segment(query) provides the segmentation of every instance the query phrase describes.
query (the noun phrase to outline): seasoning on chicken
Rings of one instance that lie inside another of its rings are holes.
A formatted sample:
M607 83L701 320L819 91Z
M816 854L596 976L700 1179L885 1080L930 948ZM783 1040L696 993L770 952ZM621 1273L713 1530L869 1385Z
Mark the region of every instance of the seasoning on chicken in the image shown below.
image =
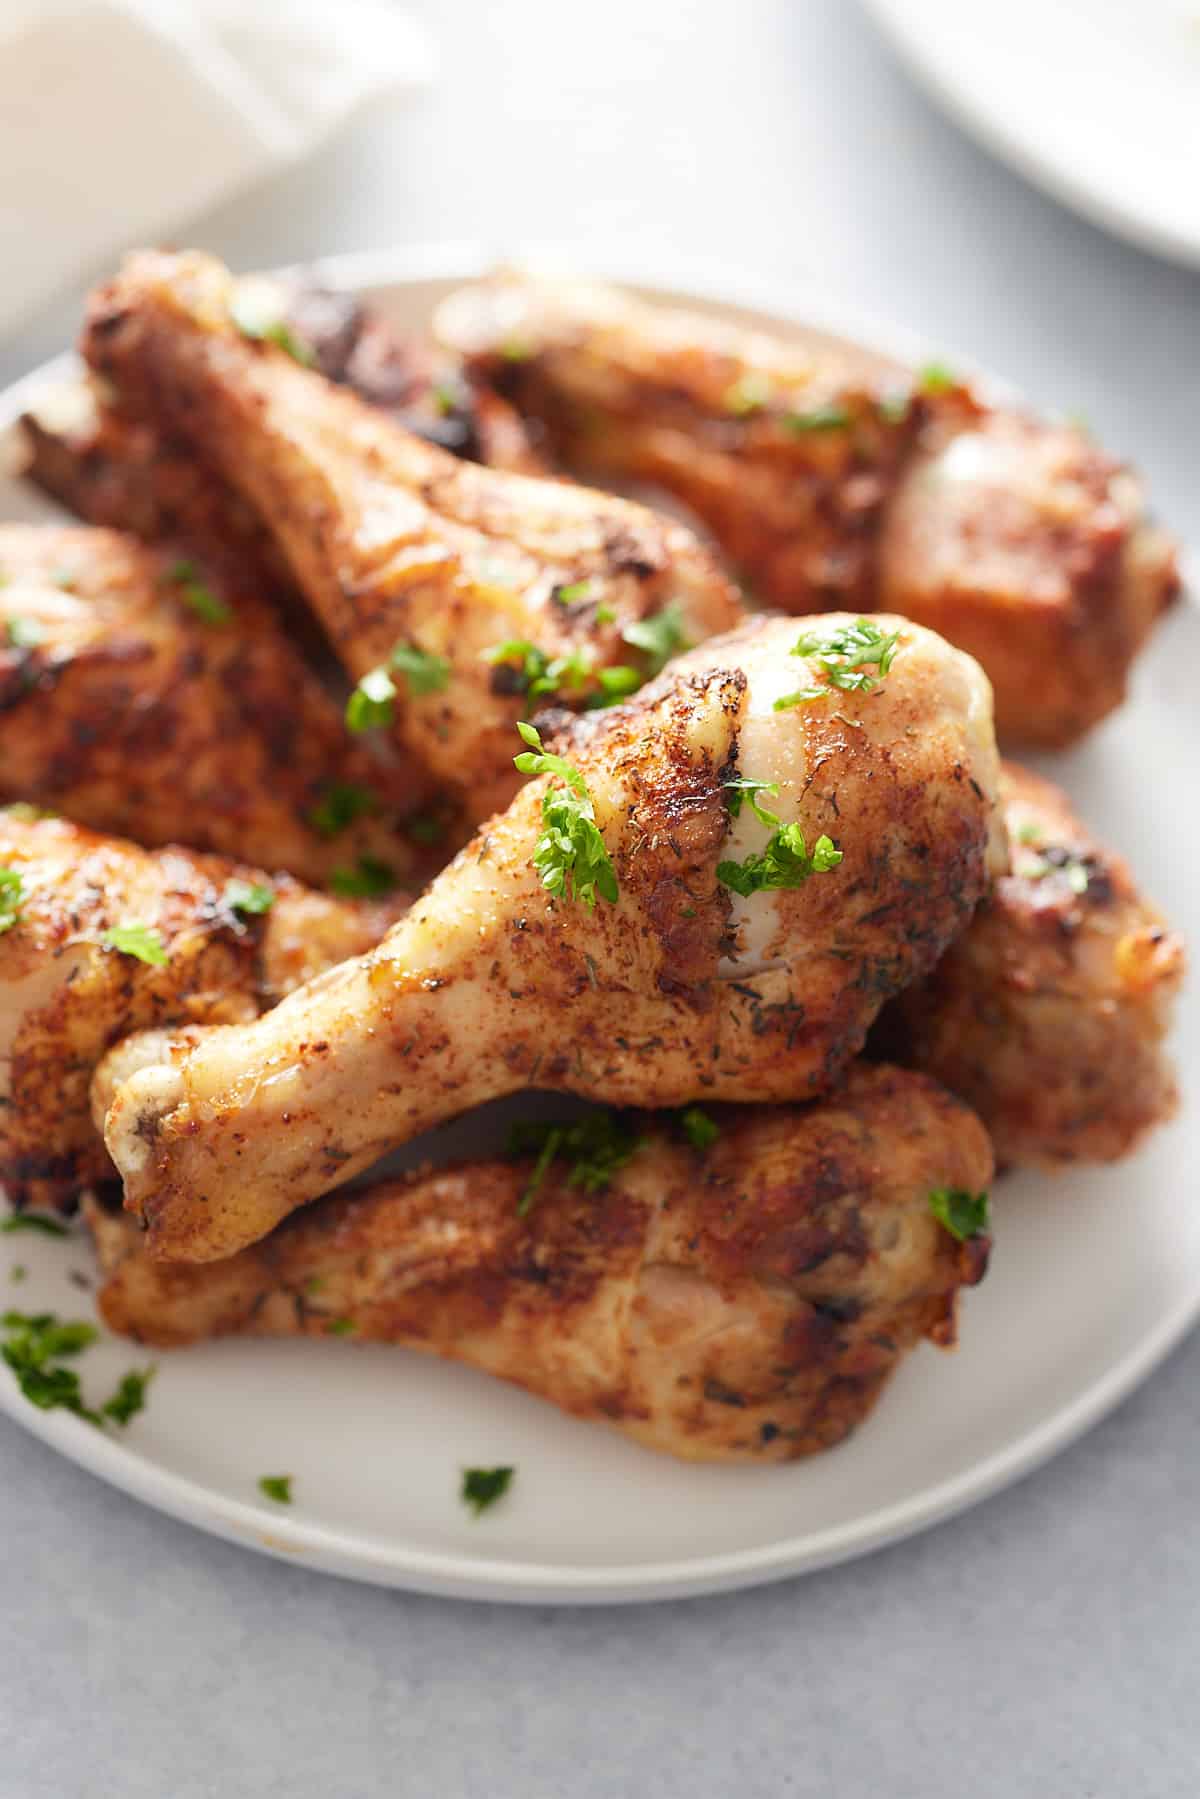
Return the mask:
M958 1290L983 1277L989 1245L986 1233L958 1237L937 1220L931 1195L977 1197L991 1181L991 1151L979 1121L929 1079L897 1070L857 1065L839 1093L809 1108L728 1110L709 1121L715 1139L700 1153L663 1120L595 1118L555 1156L468 1164L325 1199L227 1261L181 1267L152 1260L132 1219L90 1201L88 1215L107 1276L98 1300L109 1328L155 1345L176 1346L226 1334L349 1338L403 1345L465 1363L515 1383L580 1417L599 1418L648 1447L691 1460L778 1462L839 1443L867 1414L896 1363L923 1337L953 1343Z
M502 275L445 301L436 320L442 339L502 387L572 468L592 476L653 483L682 499L713 533L761 601L798 612L847 606L896 611L936 630L979 659L994 684L1000 737L1054 747L1073 741L1122 702L1131 663L1178 587L1174 546L1146 522L1138 480L1078 429L995 407L939 366L905 377L722 321L651 305L606 287Z
M364 863L385 887L389 879L418 885L429 869L428 853L405 836L400 819L425 797L410 769L387 765L347 735L337 708L266 607L213 572L103 529L0 524L0 800L21 800L67 813L78 822L135 838L147 846L181 841L318 881L356 879Z
M812 637L789 618L761 621L682 658L625 707L567 721L553 752L525 751L521 767L539 776L461 852L370 957L343 965L251 1026L217 1031L143 1069L117 1090L105 1137L157 1257L214 1260L262 1236L289 1211L364 1167L387 1149L480 1102L528 1087L563 1089L607 1104L671 1106L701 1097L759 1101L807 1099L829 1088L860 1046L883 1001L932 967L968 918L1006 852L993 798L998 770L986 680L972 660L905 620L812 619Z
M55 1202L71 1198L83 1182L113 1173L90 1115L88 1091L93 1069L107 1050L130 1033L168 1025L246 1020L336 962L369 949L399 914L404 901L358 903L306 890L294 881L221 858L171 847L152 852L20 806L0 810L0 1178L11 1198Z
M1058 788L1014 764L1005 763L1001 788L1014 864L928 979L906 991L881 1017L877 1039L882 1054L935 1075L973 1107L990 1130L1000 1165L1054 1166L1115 1160L1129 1153L1149 1130L1171 1116L1178 1098L1174 1075L1163 1045L1184 973L1184 946L1154 906L1141 895L1125 862L1094 839Z
M628 501L557 482L533 480L468 464L418 438L295 358L274 336L246 334L243 290L218 263L198 254L171 256L146 252L129 258L120 276L93 298L83 345L92 367L114 384L124 410L183 440L249 503L274 540L357 688L347 716L354 729L389 728L404 754L460 795L476 821L505 805L517 788L509 746L514 723L549 700L575 709L605 704L632 691L679 649L732 625L741 616L737 593L687 529Z

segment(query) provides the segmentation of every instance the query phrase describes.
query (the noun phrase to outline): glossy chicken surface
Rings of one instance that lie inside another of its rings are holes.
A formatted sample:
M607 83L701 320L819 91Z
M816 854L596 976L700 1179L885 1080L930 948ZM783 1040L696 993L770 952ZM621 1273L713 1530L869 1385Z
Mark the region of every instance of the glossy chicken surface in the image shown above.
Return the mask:
M973 661L906 621L879 619L898 633L888 674L870 690L776 710L773 702L815 672L814 661L794 655L796 620L754 623L683 658L628 705L568 722L558 742L586 796L612 867L615 900L549 892L532 861L567 792L561 771L540 775L452 862L372 956L342 965L248 1028L222 1030L143 1069L117 1091L105 1134L132 1207L143 1215L154 1255L200 1261L230 1254L269 1231L288 1211L367 1165L387 1149L484 1100L527 1087L558 1088L606 1103L669 1106L704 1097L752 1101L797 1100L825 1091L855 1054L884 1000L930 969L967 919L1006 852L993 797L998 773L987 682ZM779 838L729 782L771 782L776 818L800 828L811 859L824 837L838 862L797 881L739 893L736 882Z
M202 256L140 253L93 300L83 346L93 368L114 384L124 409L181 438L243 496L272 536L351 677L368 679L376 724L390 726L404 754L456 791L475 821L507 803L517 784L511 765L512 727L540 696L575 709L609 696L602 674L616 669L626 692L656 670L671 651L731 626L740 615L739 598L714 561L685 528L617 497L473 466L423 441L273 344L247 338L237 325L239 287L220 265ZM548 673L531 697L530 658Z
M1145 522L1137 478L1077 429L994 408L940 368L900 382L757 331L652 305L604 287L501 275L444 303L437 322L442 338L496 380L573 469L594 476L649 482L681 498L709 528L760 601L801 613L825 606L894 610L937 630L978 658L993 681L1000 737L1052 747L1070 743L1121 703L1131 663L1178 585L1173 544Z
M21 421L29 478L80 517L95 524L128 531L149 541L187 544L200 554L235 555L246 579L268 589L288 583L286 564L273 540L242 497L179 440L121 412L100 383L79 376L44 391ZM542 466L515 411L482 383L469 377L454 353L402 335L353 295L275 285L279 293L281 323L324 376L345 385L413 431L467 459L522 473L541 474Z
M293 881L220 858L171 847L153 851L18 807L0 810L0 875L5 907L0 935L0 1177L10 1198L69 1198L83 1181L112 1174L91 1117L87 1093L93 1069L107 1049L129 1034L158 1026L248 1019L330 964L370 948L398 915L402 902L364 904L315 893ZM133 940L158 961L113 947L106 934L129 924L142 927ZM238 910L248 893L265 911Z
M843 1091L811 1107L722 1113L717 1141L701 1155L662 1122L626 1120L627 1143L642 1143L600 1192L580 1188L566 1159L552 1161L522 1213L535 1171L532 1159L468 1164L327 1199L289 1220L264 1241L223 1262L187 1267L152 1261L132 1220L91 1205L89 1217L108 1276L98 1302L110 1328L154 1345L187 1344L224 1334L329 1337L399 1344L463 1362L521 1386L578 1416L603 1419L648 1447L693 1460L782 1462L832 1446L867 1414L896 1363L921 1337L953 1343L958 1289L982 1278L988 1238L955 1239L931 1215L933 1189L985 1190L991 1177L991 1151L979 1121L931 1081L895 1069L855 1067Z
M1154 905L1141 895L1124 860L1095 840L1058 787L1008 762L1001 783L1014 864L927 981L912 987L889 1007L879 1027L882 1052L933 1074L973 1106L990 1130L1000 1165L1058 1166L1075 1162L1107 1162L1128 1154L1149 1130L1172 1114L1177 1096L1174 1074L1163 1045L1184 973L1184 946Z
M406 837L398 820L424 797L410 770L385 765L347 735L337 706L308 668L272 613L228 580L111 531L78 527L0 524L0 800L21 800L68 813L76 821L155 845L181 841L323 882L368 860L413 883L428 854Z

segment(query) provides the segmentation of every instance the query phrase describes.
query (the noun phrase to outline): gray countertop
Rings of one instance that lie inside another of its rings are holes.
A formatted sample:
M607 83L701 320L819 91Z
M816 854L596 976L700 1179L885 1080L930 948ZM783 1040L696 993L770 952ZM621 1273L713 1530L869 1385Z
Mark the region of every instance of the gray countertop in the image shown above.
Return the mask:
M1160 1799L1200 1790L1200 1724L1193 1706L1200 1585L1200 1341L1192 1340L1120 1412L1045 1470L951 1524L852 1566L742 1595L642 1609L562 1612L476 1607L360 1588L252 1556L165 1519L107 1488L0 1420L0 1592L0 1797L16 1799L366 1796L782 1794ZM443 64L434 93L408 110L366 118L312 164L207 219L189 235L243 266L436 238L600 243L623 256L681 253L733 270L791 276L971 355L1052 405L1078 411L1144 467L1163 513L1193 545L1200 535L1196 362L1200 280L1106 239L988 160L925 104L848 0L612 1L597 9L538 1L422 0ZM0 353L2 379L61 345L77 313L77 295Z

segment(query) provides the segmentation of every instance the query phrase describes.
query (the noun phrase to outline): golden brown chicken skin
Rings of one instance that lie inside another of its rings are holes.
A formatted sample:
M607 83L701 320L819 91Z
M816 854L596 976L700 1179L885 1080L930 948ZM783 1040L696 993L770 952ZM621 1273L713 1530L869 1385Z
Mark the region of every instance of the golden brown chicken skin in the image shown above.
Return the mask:
M1008 762L1001 783L1014 864L927 981L912 987L886 1010L877 1035L882 1052L937 1076L974 1107L991 1132L1000 1165L1054 1166L1115 1160L1129 1153L1148 1131L1171 1115L1177 1099L1174 1074L1162 1047L1184 972L1183 942L1139 891L1124 860L1100 844L1074 813L1065 795L1050 783Z
M93 1069L108 1048L129 1033L167 1025L248 1019L329 965L371 947L399 913L403 902L362 904L309 891L289 878L173 847L153 851L18 807L0 810L0 1174L10 1198L52 1200L70 1197L82 1182L112 1173L89 1110L88 1089Z
M0 525L0 800L25 800L152 846L181 841L323 882L338 878L360 884L363 858L382 886L391 878L420 885L430 853L405 835L398 819L425 798L410 769L387 766L348 736L337 708L267 608L209 570L104 530L76 527Z
M476 467L428 444L269 342L249 340L238 328L239 286L219 264L204 256L140 253L93 300L83 346L93 368L114 383L124 407L182 439L240 493L268 528L351 677L366 681L354 722L392 730L403 754L458 793L474 821L507 803L515 790L510 741L515 721L550 699L572 708L589 706L635 688L675 650L735 624L741 612L737 595L714 561L684 527L611 495Z
M1000 738L1052 747L1072 742L1122 702L1132 661L1179 586L1173 544L1145 523L1137 478L1079 430L995 407L938 368L907 379L850 369L836 357L697 315L652 306L609 288L502 276L446 301L437 317L441 337L497 380L574 470L653 483L684 500L743 572L758 600L799 612L830 606L897 611L937 630L980 660L994 687Z
M991 1179L991 1152L979 1121L930 1080L894 1069L855 1067L842 1092L810 1108L723 1111L716 1141L702 1154L662 1121L626 1118L610 1139L634 1151L600 1191L583 1190L568 1148L536 1182L533 1159L468 1164L324 1200L240 1255L201 1267L155 1263L130 1218L90 1203L89 1216L107 1276L98 1303L109 1327L144 1342L171 1347L225 1334L354 1338L403 1345L468 1364L525 1388L579 1417L600 1419L651 1448L690 1460L779 1462L839 1443L867 1415L896 1363L923 1337L953 1343L958 1290L981 1279L987 1263L987 1236L956 1240L930 1212L930 1192L950 1188L977 1194Z
M793 656L796 620L761 621L684 657L626 706L569 721L556 747L569 760L537 775L452 863L370 957L342 965L252 1025L215 1031L143 1068L117 1090L105 1133L131 1205L146 1221L152 1254L175 1260L215 1260L264 1235L288 1212L424 1130L485 1100L528 1087L563 1089L606 1104L674 1105L705 1097L746 1101L799 1100L827 1090L858 1050L883 1001L931 968L963 926L1005 852L993 797L998 772L986 680L974 662L902 619L874 622L895 645L886 676L865 692L776 709L774 699L815 676L817 660ZM594 815L568 879L558 851L574 829L572 799ZM738 782L767 783L776 827L747 801ZM836 617L809 622L834 630L855 621ZM591 909L576 884L598 882ZM598 848L611 865L606 876L590 860Z
M269 591L288 587L287 567L273 540L242 497L179 441L122 412L101 384L80 374L46 389L20 421L28 477L81 518L98 525L128 531L148 541L185 544L201 555L235 556L247 582ZM280 320L287 337L327 378L345 385L416 433L464 458L526 474L544 472L516 411L477 378L469 377L459 357L430 343L402 336L354 296L275 282Z

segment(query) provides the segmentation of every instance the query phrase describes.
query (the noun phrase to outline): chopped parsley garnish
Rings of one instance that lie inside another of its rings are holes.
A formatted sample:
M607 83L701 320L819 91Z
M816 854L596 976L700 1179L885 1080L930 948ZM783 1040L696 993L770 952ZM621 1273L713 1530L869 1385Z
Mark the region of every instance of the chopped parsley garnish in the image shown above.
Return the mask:
M353 1334L357 1328L355 1322L351 1317L341 1316L330 1321L327 1327L328 1334L342 1336Z
M820 697L831 688L849 692L871 692L888 675L898 650L900 631L884 632L873 620L861 618L852 625L839 627L830 632L812 631L802 634L790 654L816 660L827 687L808 686L775 701L774 710L783 710ZM878 670L876 675L866 672L872 664Z
M816 841L810 854L798 823L779 827L761 854L751 854L741 864L723 860L717 867L717 879L744 898L758 891L800 887L813 874L827 872L842 861L844 855L827 835L821 835Z
M515 1469L511 1466L499 1466L491 1468L467 1468L462 1471L461 1501L477 1516L501 1499L508 1490L514 1477Z
M44 642L45 632L38 620L16 616L7 621L6 631L7 641L10 646L17 649L32 649Z
M559 1157L568 1163L567 1182L590 1194L605 1190L618 1170L626 1165L644 1144L646 1138L634 1135L612 1112L599 1112L568 1124L529 1122L515 1124L510 1130L507 1147L509 1155L524 1156L537 1152L534 1166L522 1192L517 1209L519 1216L527 1215L551 1164Z
M389 669L403 675L410 692L416 696L444 690L448 683L451 665L448 659L403 641L395 646L389 659Z
M380 666L370 671L363 677L350 695L346 705L345 724L351 732L362 733L372 729L390 726L394 718L394 704L398 692L386 667Z
M627 665L615 665L601 669L596 673L601 692L590 701L590 709L598 709L616 704L642 686L645 678L635 669Z
M506 664L512 668L516 690L533 698L561 691L578 691L586 685L593 666L589 655L579 648L564 656L549 657L546 652L528 640L508 640L483 652L483 658L490 664Z
M742 863L725 860L717 865L717 879L744 898L762 890L800 887L813 874L826 872L841 863L844 855L827 835L820 835L809 853L799 823L783 825L778 815L762 804L760 796L763 792L777 793L777 784L752 780L726 782L731 792L729 808L732 817L739 814L743 801L749 804L757 819L773 833L762 852L750 854Z
M1038 825L1031 822L1026 822L1019 827L1016 833L1017 840L1024 845L1032 845L1040 842L1043 834L1041 829Z
M313 366L317 359L312 346L289 325L284 315L284 297L265 286L257 285L235 294L230 306L230 317L242 335L254 341L270 342L304 366Z
M256 916L264 914L273 906L276 896L274 889L266 884L249 882L235 877L227 882L222 894L223 901L228 909L244 916Z
M292 1475L265 1475L260 1477L257 1484L260 1492L267 1498L278 1504L287 1505L292 1504Z
M602 603L596 606L594 617L597 624L608 624L614 622L616 617L615 609L607 603Z
M320 798L307 814L307 822L323 837L332 838L363 816L373 814L377 809L377 797L369 790L351 783L331 782Z
M13 1264L10 1269L10 1280L15 1283L19 1283L25 1280L27 1273L26 1267L22 1264Z
M101 1408L102 1415L123 1427L144 1409L147 1389L156 1371L151 1365L142 1371L132 1370L123 1376L114 1394Z
M877 409L881 418L888 424L899 424L907 417L912 401L912 388L907 386L897 386L884 393L878 401Z
M922 392L929 395L939 395L951 391L958 386L958 379L953 370L943 363L935 361L924 365L917 373L917 382Z
M554 602L564 606L585 600L589 595L591 587L591 579L582 579L575 582L554 587L551 597Z
M780 423L789 433L799 436L827 431L844 429L852 423L852 414L845 408L835 404L825 404L806 411L790 411L782 416Z
M678 1116L678 1123L689 1144L700 1153L705 1153L716 1141L720 1134L720 1127L703 1108L694 1105L683 1109Z
M1054 876L1062 878L1076 895L1082 895L1087 892L1090 880L1090 873L1086 862L1062 849L1052 848L1023 869L1017 871L1024 879L1039 880Z
M548 788L542 799L543 830L531 860L546 890L555 898L580 899L589 910L594 909L597 893L611 904L619 897L615 871L596 821L593 803L582 775L561 756L543 751L539 733L531 724L520 722L517 730L530 749L513 758L517 771L532 775L550 774L559 778L565 785Z
M157 967L167 965L170 956L157 929L137 922L128 922L113 927L101 934L100 941L102 946L133 957L148 965Z
M229 622L233 615L232 608L200 578L195 563L183 560L173 563L167 572L167 578L178 586L181 599L203 622L212 626L220 626Z
M648 678L658 674L671 659L692 646L686 631L681 608L677 601L672 601L657 613L628 624L622 629L621 636L624 642L644 653L648 663Z
M723 400L724 410L737 416L747 416L762 409L768 402L771 396L772 388L770 378L761 371L750 370L746 372L726 390Z
M58 1219L44 1214L22 1211L6 1217L0 1225L0 1230L7 1234L14 1234L21 1231L28 1231L52 1237L65 1237L69 1235L67 1227Z
M356 866L334 869L329 876L329 888L336 894L345 898L376 898L391 891L396 885L395 871L387 864L372 857L361 856Z
M76 1356L96 1340L98 1333L93 1325L80 1321L61 1323L50 1313L28 1314L8 1310L0 1320L6 1334L0 1354L17 1379L22 1395L41 1410L64 1408L94 1424L101 1424L100 1415L85 1405L78 1374L61 1363Z
M392 724L394 717L394 706L398 690L392 674L402 675L411 695L418 696L444 690L448 684L451 664L447 659L409 643L400 642L394 647L387 663L367 672L347 701L346 724L355 733Z
M459 407L465 396L456 384L446 381L434 382L431 391L431 396L435 409L440 416L447 417L453 414Z
M974 1195L962 1189L945 1188L932 1190L928 1197L929 1210L935 1219L960 1242L987 1232L990 1225L989 1196L986 1191Z
M21 904L24 897L24 887L22 877L17 870L7 867L0 867L0 935L14 927L19 920Z
M769 826L779 822L778 818L758 801L757 796L763 792L778 797L779 789L777 782L768 782L751 779L734 779L724 784L729 793L728 810L731 817L739 817L743 803L748 803L761 822Z
M433 846L443 841L446 835L446 825L444 820L433 814L416 815L406 820L404 826L405 833L415 842L424 846Z

